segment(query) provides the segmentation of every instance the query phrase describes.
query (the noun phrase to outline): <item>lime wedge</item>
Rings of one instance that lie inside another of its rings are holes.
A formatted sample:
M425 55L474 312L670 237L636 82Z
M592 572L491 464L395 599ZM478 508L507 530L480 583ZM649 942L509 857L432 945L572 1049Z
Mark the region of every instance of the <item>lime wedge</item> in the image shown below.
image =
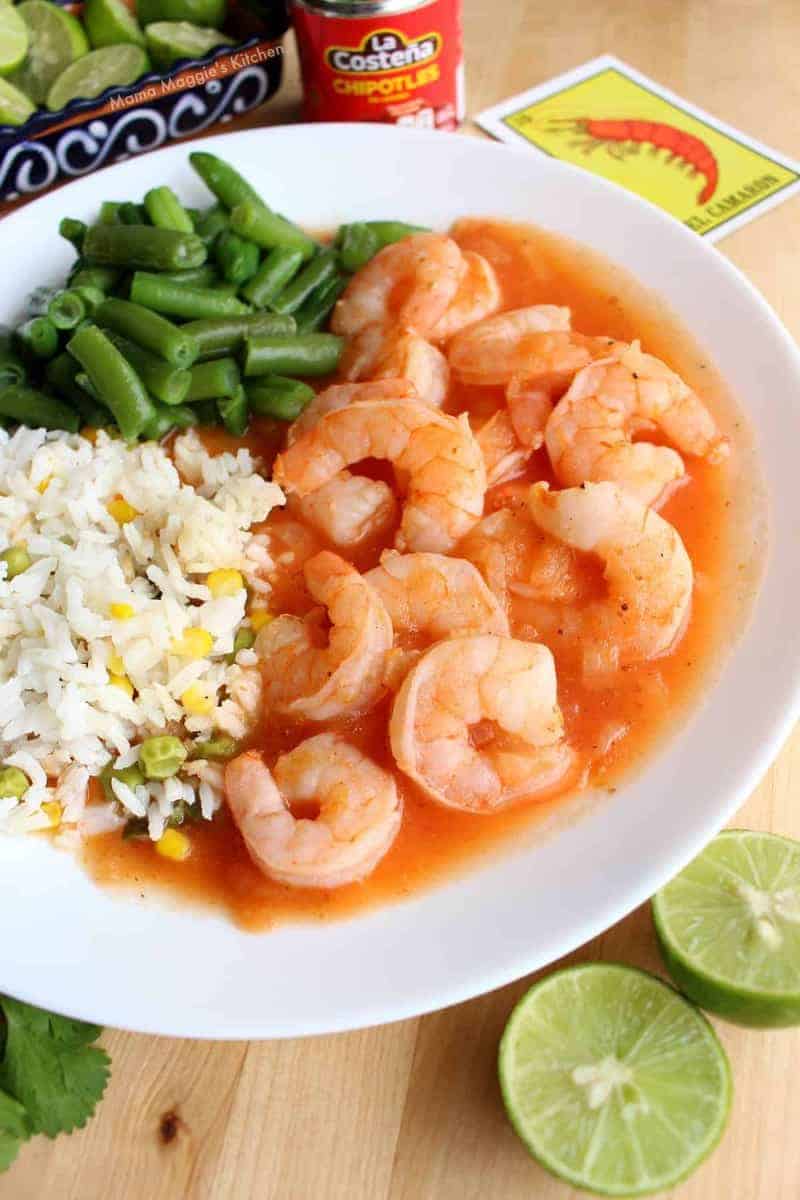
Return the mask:
M91 52L72 64L60 75L51 88L47 97L47 107L54 111L62 108L74 98L94 98L110 87L130 84L150 69L149 61L143 49L135 45L124 44L105 47Z
M163 69L169 66L178 59L202 57L217 46L225 44L234 44L232 39L214 29L199 26L180 20L179 22L157 22L146 25L145 34L147 47L156 66Z
M766 833L733 830L722 833L652 900L652 909L656 930L666 965L679 987L699 1005L734 1022L750 1026L775 1027L800 1024L800 842Z
M144 46L144 35L136 19L124 0L86 0L83 11L83 19L92 47L96 48L125 43Z
M167 21L171 22L186 21L202 26L220 27L226 17L227 0L137 0L136 7L138 19L143 26L154 22Z
M35 110L35 106L24 93L4 79L0 79L0 125L11 125L18 126L24 123Z
M43 103L55 79L75 60L88 51L89 45L82 27L75 17L61 8L44 0L25 0L16 10L28 28L29 42L27 57L11 81L29 96L36 105Z
M27 52L29 40L28 27L16 9L6 0L0 3L0 75L4 76L9 74L21 65Z
M706 1018L668 985L638 969L612 964L597 963L563 969L537 982L516 1006L500 1043L499 1072L505 1107L518 1134L543 1167L577 1187L613 1196L632 1196L670 1188L692 1171L716 1145L726 1123L731 1099L731 1079L726 1055Z

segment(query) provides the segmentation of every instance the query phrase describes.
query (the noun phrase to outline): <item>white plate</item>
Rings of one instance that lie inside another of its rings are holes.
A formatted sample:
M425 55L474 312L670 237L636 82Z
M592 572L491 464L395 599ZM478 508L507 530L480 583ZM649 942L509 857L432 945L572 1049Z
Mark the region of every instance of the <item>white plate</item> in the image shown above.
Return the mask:
M706 703L637 780L550 841L516 847L451 883L401 904L328 925L287 926L258 937L240 932L223 917L120 898L95 887L70 858L29 837L0 843L0 989L35 1003L105 1024L162 1034L223 1038L277 1037L341 1030L407 1017L472 997L543 966L603 930L646 899L693 856L734 812L764 772L796 714L800 689L800 549L797 510L797 449L800 444L800 356L775 316L742 276L696 235L637 198L590 175L533 154L463 137L365 126L327 125L253 131L192 143L190 148L214 150L242 169L277 209L314 228L346 220L393 217L443 227L460 214L490 214L534 221L595 246L663 295L706 347L757 427L760 459L771 491L772 550L751 625ZM153 182L172 184L188 203L203 203L205 193L187 166L188 145L129 160L61 189L2 221L0 243L6 288L0 320L18 318L21 293L62 276L71 258L56 229L61 215L91 219L102 199L138 199Z

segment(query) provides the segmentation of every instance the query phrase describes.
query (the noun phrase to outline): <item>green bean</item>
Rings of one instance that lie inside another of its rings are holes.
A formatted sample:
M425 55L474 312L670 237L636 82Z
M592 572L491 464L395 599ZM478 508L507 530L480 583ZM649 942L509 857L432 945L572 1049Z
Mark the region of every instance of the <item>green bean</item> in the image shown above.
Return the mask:
M309 297L314 290L336 276L337 272L335 251L325 250L315 256L271 303L271 309L280 314L294 314Z
M23 573L32 565L32 559L24 546L10 546L0 554L0 559L6 566L5 580L11 580Z
M75 290L67 290L56 293L48 305L47 316L57 330L73 330L87 314L87 309L81 296Z
M286 247L276 247L269 251L261 265L254 275L241 290L242 297L258 308L265 308L278 296L298 271L304 260L303 254L300 250Z
M83 247L84 256L92 263L133 268L170 271L201 266L206 261L206 248L201 239L195 234L143 225L95 225L87 231Z
M248 403L247 396L243 387L239 385L231 395L218 398L216 404L225 429L234 436L241 437L246 431L248 424Z
M187 758L188 750L177 737L169 735L148 737L139 745L139 761L147 779L161 780L174 776Z
M365 224L378 238L380 248L398 241L413 234L431 231L428 227L396 221L370 221Z
M192 336L199 345L199 360L206 360L237 352L248 335L291 334L295 332L296 326L293 317L261 313L255 314L189 322L181 328L183 332Z
M0 799L20 799L27 791L31 785L29 779L20 768L12 766L1 766L0 771Z
M232 209L244 201L251 201L263 205L262 199L252 186L229 164L216 156L205 152L194 152L189 155L190 164L209 189L227 209Z
M102 224L116 224L118 220L118 216L120 207L120 202L105 201L101 204L98 222Z
M92 286L79 286L71 289L81 300L85 307L87 315L92 316L106 299L105 293L99 288Z
M245 385L250 408L258 414L286 421L294 421L315 395L313 388L299 380L277 375L270 375Z
M192 287L164 280L160 275L137 271L133 279L130 295L132 301L160 313L189 320L226 316L245 315L250 308L237 298L217 289Z
M36 358L48 359L54 356L58 350L59 342L58 330L49 318L45 316L31 317L16 330L16 336L23 350Z
M82 267L69 276L69 286L76 289L83 287L91 287L96 288L103 292L110 292L120 280L120 271L107 267L97 266L95 267Z
M112 332L108 334L111 340L133 367L152 396L166 406L180 405L187 396L191 379L190 370L178 368L126 338Z
M45 372L45 378L48 386L69 402L71 406L77 410L85 424L91 427L100 428L114 422L109 410L104 406L99 404L78 382L78 377L81 373L77 362L66 350L48 362Z
M253 243L245 240L226 229L215 241L214 254L218 270L223 279L238 286L247 282L257 271L260 259L259 248Z
M142 432L142 437L148 440L158 441L174 429L184 429L196 424L196 419L194 410L184 405L169 406L158 404L153 417L145 426Z
M371 260L381 247L378 234L365 223L351 223L341 227L337 238L339 262L343 269L351 273L355 272L364 266Z
M6 331L0 333L0 388L23 383L27 376L26 368L13 349L12 340L12 335Z
M85 222L69 217L65 217L60 221L59 228L59 234L73 245L79 254L81 252L83 241L88 228Z
M244 374L248 376L271 374L318 376L331 373L337 367L344 345L344 339L327 333L313 333L293 336L251 336L246 339Z
M39 427L77 432L80 422L78 414L62 402L35 389L22 385L4 388L0 393L0 416L31 427Z
M159 272L159 277L172 283L185 284L192 286L207 287L215 286L219 281L216 271L212 265L206 264L199 267L177 272Z
M152 189L147 192L144 199L144 206L150 220L155 227L165 228L187 233L194 233L194 223L174 192L168 187L164 185Z
M230 223L234 232L266 249L282 246L299 249L303 254L304 259L310 259L317 248L316 243L300 229L255 201L249 200L236 206L231 213Z
M176 367L189 368L198 357L199 346L194 337L184 329L178 327L160 315L129 301L114 298L106 301L97 312L96 317L98 324L123 336L164 359Z
M240 743L231 736L219 733L216 737L197 743L192 747L193 757L197 758L226 761L234 757L239 751Z
M196 424L202 426L215 426L219 424L219 413L215 401L211 400L198 402L192 406L194 411Z
M211 247L222 232L228 229L228 216L224 209L219 206L214 206L204 212L195 224L195 231L207 247Z
M295 315L298 333L307 333L316 331L322 327L346 286L346 280L339 275L329 279L312 293Z
M136 439L153 415L154 407L140 378L131 365L98 326L88 326L75 333L66 347L84 369L100 398L110 409L123 436L128 442Z
M234 358L224 357L195 365L190 372L190 384L185 398L187 403L230 396L234 394L240 383L240 374L238 365Z
M143 205L127 201L121 203L117 211L117 219L119 223L126 225L149 225L150 221L146 210Z

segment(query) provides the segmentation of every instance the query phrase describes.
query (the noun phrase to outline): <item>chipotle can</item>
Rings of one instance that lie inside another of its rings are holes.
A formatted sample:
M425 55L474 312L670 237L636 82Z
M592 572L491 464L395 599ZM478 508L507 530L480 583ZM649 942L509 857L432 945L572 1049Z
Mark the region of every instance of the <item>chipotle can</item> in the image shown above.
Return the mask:
M453 131L464 118L464 86L460 0L292 0L292 12L304 88L304 117L310 121L370 121Z

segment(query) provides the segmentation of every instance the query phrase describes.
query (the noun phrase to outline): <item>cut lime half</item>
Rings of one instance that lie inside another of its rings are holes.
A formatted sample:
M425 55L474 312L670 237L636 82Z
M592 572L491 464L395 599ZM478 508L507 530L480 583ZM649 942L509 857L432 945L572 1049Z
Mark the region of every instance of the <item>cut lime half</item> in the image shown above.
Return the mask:
M614 964L596 963L562 969L535 984L516 1006L500 1043L499 1072L505 1107L518 1134L543 1167L577 1187L611 1196L633 1196L670 1188L691 1172L715 1146L726 1124L731 1098L731 1079L726 1055L706 1018L670 986L638 969Z
M234 44L232 39L216 30L195 25L186 21L172 22L163 21L149 24L145 30L146 43L154 63L162 69L183 58L200 58L216 47L225 44Z
M20 126L35 112L35 106L25 94L6 80L0 78L0 125Z
M88 51L89 45L84 30L75 17L61 8L44 0L25 0L16 10L28 28L29 40L27 57L13 77L12 82L29 96L35 104L43 104L55 79L73 62Z
M136 18L123 0L86 0L83 11L83 21L93 48L126 43L144 46L144 34Z
M72 64L60 75L51 88L47 98L47 107L53 111L59 110L72 100L78 98L94 98L111 86L124 86L132 83L149 70L149 61L143 49L137 46L125 44L105 47L91 52Z
M679 987L699 1005L732 1021L749 1026L775 1027L800 1024L800 842L766 833L732 830L723 832L652 900L652 908L656 931L666 965Z
M29 39L28 27L16 8L11 5L8 0L3 0L0 4L0 75L4 76L9 74L21 65L25 58L28 49Z

